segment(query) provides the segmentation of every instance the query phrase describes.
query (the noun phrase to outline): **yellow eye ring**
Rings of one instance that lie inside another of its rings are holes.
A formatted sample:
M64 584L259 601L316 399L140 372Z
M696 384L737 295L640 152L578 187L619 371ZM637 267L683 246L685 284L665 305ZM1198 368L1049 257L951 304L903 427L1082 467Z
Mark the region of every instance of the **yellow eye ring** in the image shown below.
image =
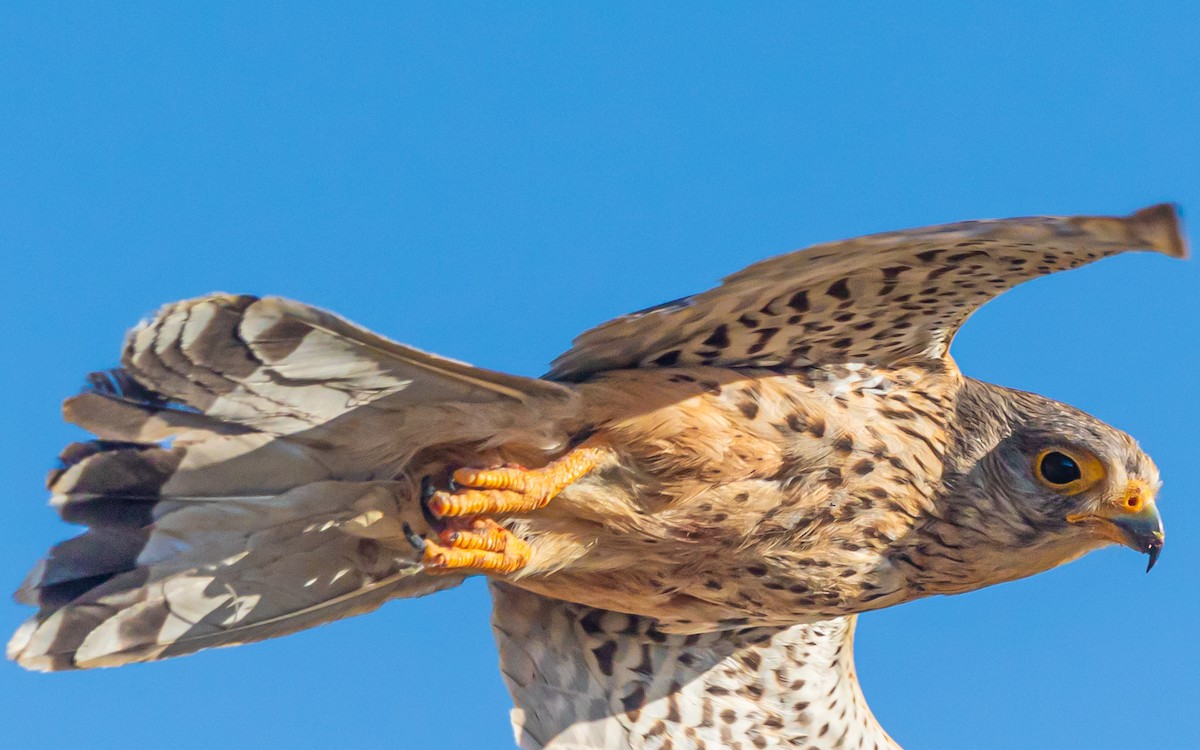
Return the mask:
M1074 495L1093 487L1106 476L1106 470L1102 462L1092 454L1056 447L1052 447L1041 451L1034 460L1033 473L1036 479L1044 486L1064 495Z

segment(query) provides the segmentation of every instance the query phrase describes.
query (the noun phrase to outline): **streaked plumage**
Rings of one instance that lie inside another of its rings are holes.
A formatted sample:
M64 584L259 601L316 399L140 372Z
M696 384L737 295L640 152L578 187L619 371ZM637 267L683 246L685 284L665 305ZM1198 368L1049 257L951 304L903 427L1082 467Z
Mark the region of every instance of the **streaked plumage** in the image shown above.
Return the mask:
M1086 217L970 222L826 244L754 265L708 292L614 321L583 335L542 380L490 372L403 347L319 310L286 300L217 295L170 305L130 334L119 370L93 375L90 390L66 402L65 416L98 438L66 449L50 483L55 508L89 531L52 549L17 594L40 610L9 642L9 656L29 668L51 670L123 664L280 635L456 584L514 541L494 621L525 747L895 747L867 711L853 676L849 645L856 613L934 594L961 592L1039 572L1114 540L1157 555L1163 540L1154 501L1158 471L1130 437L1062 404L965 378L946 353L957 327L978 305L1021 281L1136 248L1185 255L1173 209L1161 205L1124 218ZM462 520L446 509L472 492L526 511ZM523 467L470 473L516 480L443 491L456 468ZM572 460L578 470L559 484L537 478ZM517 506L525 487L554 488Z
M594 748L642 748L657 750L837 747L885 750L897 747L871 715L855 676L852 650L855 616L779 628L753 628L685 636L657 631L653 620L558 602L503 584L493 584L493 628L500 651L502 672L515 704L512 718L518 746L524 750L582 750Z

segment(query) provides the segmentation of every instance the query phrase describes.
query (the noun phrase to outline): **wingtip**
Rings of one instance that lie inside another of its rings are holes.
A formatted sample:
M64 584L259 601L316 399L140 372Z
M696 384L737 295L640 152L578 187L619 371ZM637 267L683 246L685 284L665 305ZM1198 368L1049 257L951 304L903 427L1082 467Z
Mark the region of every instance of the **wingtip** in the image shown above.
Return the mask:
M1174 258L1185 259L1191 255L1183 233L1180 207L1173 203L1160 203L1137 211L1126 218L1127 225L1133 229L1148 248L1157 251Z

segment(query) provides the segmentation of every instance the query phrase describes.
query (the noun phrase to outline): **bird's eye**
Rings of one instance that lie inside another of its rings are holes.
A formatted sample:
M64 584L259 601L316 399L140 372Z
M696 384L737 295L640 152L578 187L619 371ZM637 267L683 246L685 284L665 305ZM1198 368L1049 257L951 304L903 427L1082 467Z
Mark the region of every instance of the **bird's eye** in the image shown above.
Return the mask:
M1073 458L1059 451L1049 451L1042 454L1038 463L1038 471L1042 479L1051 485L1062 486L1068 485L1081 479L1082 473L1080 466Z
M1057 446L1042 450L1037 454L1031 467L1036 478L1042 485L1062 495L1073 495L1089 490L1107 477L1107 469L1105 463L1092 452L1081 449L1067 449Z

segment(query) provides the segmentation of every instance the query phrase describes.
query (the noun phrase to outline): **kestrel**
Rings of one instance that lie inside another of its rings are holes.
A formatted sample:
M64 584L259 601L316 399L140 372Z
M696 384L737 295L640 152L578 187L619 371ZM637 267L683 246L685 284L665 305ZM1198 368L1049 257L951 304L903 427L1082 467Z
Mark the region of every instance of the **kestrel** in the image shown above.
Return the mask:
M1156 504L1159 472L1131 437L1067 405L965 377L947 353L956 330L980 304L1023 281L1138 248L1186 257L1174 208L1161 204L1124 217L1046 217L957 223L820 245L755 264L706 292L614 320L582 335L541 380L488 371L404 347L326 312L285 299L218 294L169 305L129 334L119 369L91 375L89 389L64 404L65 417L97 438L67 447L49 481L54 508L88 531L51 549L17 594L40 610L11 640L7 655L28 668L48 671L120 665L268 638L374 609L388 599L426 594L481 573L495 580L495 630L524 748L896 747L869 714L853 673L851 641L856 614L936 594L954 594L1039 573L1115 541L1157 558L1165 538Z

